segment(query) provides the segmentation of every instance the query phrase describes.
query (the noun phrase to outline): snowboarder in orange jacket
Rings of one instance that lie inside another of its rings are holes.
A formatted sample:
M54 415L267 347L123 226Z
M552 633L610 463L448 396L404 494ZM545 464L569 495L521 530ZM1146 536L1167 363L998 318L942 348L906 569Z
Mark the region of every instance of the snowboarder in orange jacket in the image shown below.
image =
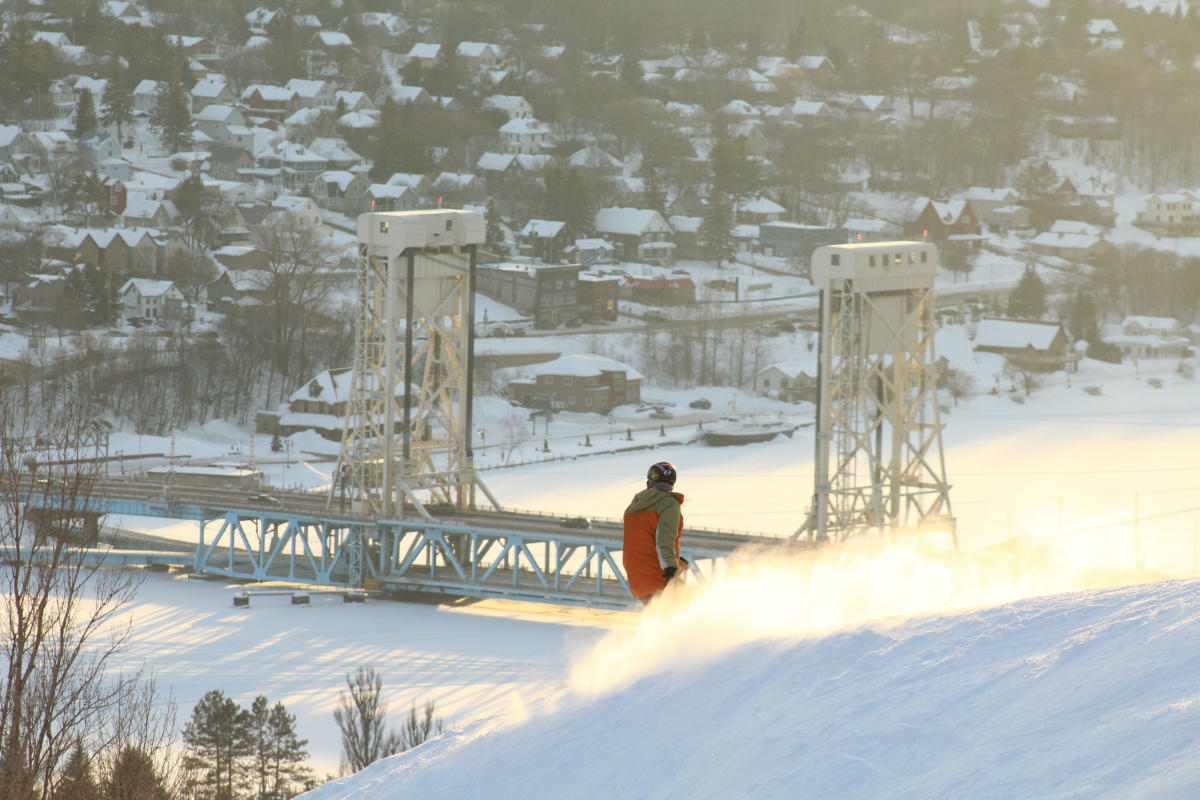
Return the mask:
M670 462L660 461L650 466L647 473L646 488L636 494L624 513L623 564L632 594L644 604L661 592L672 579L688 566L678 555L683 524L681 506L685 496L673 490L678 472Z

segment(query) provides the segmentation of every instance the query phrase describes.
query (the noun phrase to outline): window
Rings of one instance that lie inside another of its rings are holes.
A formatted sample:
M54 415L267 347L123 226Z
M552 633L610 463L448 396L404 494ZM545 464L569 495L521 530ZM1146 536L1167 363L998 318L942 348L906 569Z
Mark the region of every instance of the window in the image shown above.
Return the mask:
M840 266L840 254L831 254L830 260L831 266Z
M927 263L927 252L923 251L922 251L920 255L920 262L923 263Z
M572 386L572 376L564 376L563 381L563 386Z
M903 253L895 253L894 263L897 265L901 265L903 262Z
M379 233L388 233L389 229L389 224L387 220L383 220L379 222Z
M593 398L589 396L585 398L585 406L588 407L592 407L593 405Z
M576 405L576 398L573 394L568 397L568 406L573 407Z
M876 266L876 260L874 255L869 255L869 259L868 260L869 266L873 267Z

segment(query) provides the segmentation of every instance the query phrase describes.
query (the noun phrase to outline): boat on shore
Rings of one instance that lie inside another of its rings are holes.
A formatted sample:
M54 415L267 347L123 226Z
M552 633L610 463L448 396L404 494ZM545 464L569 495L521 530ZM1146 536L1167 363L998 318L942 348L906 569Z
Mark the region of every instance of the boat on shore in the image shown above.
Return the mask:
M791 438L797 428L812 424L812 421L802 422L780 418L746 417L725 416L704 430L703 441L709 446L731 446L770 441L780 434Z

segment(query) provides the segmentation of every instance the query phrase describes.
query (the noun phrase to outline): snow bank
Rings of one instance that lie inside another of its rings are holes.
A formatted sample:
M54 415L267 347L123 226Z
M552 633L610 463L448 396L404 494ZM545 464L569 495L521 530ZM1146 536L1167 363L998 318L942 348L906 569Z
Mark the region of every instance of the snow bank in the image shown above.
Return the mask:
M689 587L651 607L631 629L611 632L573 664L567 689L519 715L477 722L305 795L306 800L371 800L404 796L591 797L788 798L802 797L1063 796L1099 792L1117 796L1174 796L1200 778L1190 731L1200 717L1191 665L1200 654L1200 605L1194 580L1022 600L952 616L921 616L931 610L972 607L1102 581L1052 550L1015 542L985 558L949 555L928 546L881 547L867 544L795 559L741 558L707 588Z

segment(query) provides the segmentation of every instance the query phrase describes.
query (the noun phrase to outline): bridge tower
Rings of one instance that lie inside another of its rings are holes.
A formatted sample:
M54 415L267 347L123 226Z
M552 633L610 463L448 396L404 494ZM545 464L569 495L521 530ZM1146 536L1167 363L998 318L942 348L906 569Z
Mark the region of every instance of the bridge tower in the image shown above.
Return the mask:
M358 300L354 357L342 445L328 503L349 505L358 513L397 517L407 502L423 513L428 503L449 503L460 509L475 506L475 489L480 488L495 507L500 506L476 474L471 446L474 291L477 246L486 240L482 214L451 209L361 214L358 219Z
M820 293L819 386L814 466L814 490L808 518L792 538L807 537L812 543L840 539L868 531L891 532L907 528L933 526L947 530L956 546L943 453L934 361L933 287L938 267L938 253L934 244L922 242L885 242L822 246L813 253L811 276Z

